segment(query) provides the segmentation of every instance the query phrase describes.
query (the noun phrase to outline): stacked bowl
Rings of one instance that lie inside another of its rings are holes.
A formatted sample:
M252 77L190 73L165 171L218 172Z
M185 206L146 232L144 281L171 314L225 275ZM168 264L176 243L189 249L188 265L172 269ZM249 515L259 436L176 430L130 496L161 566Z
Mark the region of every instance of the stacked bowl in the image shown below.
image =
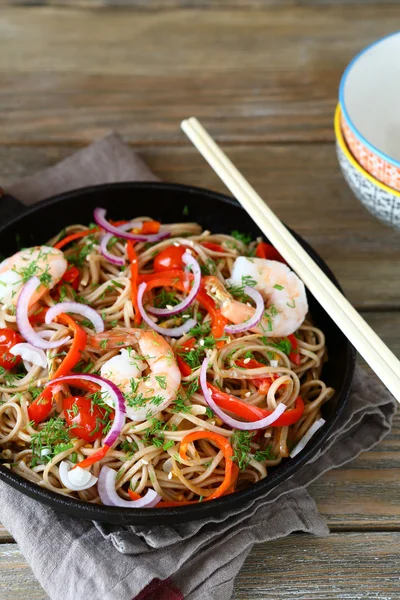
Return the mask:
M335 130L337 155L344 178L356 196L371 213L387 224L400 230L400 31L377 41L358 54L347 67L342 77L339 90L339 101L335 115Z

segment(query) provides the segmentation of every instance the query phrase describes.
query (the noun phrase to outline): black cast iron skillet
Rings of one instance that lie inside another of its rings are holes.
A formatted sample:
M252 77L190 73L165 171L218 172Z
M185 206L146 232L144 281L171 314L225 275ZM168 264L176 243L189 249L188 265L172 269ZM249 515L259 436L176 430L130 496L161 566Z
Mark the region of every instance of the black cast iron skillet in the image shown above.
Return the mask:
M230 233L234 229L249 233L255 238L263 234L243 209L232 198L204 189L174 184L129 182L114 184L108 184L75 190L46 200L28 209L9 196L0 197L0 252L5 256L11 255L20 248L43 244L68 224L92 222L94 208L98 205L107 209L107 217L118 220L145 214L163 222L176 222L195 221L214 232ZM330 359L323 368L323 380L337 391L334 396L322 409L326 424L311 440L303 451L293 459L286 460L274 470L270 469L268 477L245 490L208 502L182 507L159 509L131 509L94 505L56 494L38 486L0 466L0 478L18 490L42 503L75 517L119 524L137 524L151 526L165 524L176 524L201 518L216 516L224 512L247 504L266 493L291 476L322 447L329 433L334 427L347 401L355 365L355 351L336 325L312 296L308 294L311 312L316 324L325 332ZM294 234L301 244L333 282L340 287L329 268L304 240Z

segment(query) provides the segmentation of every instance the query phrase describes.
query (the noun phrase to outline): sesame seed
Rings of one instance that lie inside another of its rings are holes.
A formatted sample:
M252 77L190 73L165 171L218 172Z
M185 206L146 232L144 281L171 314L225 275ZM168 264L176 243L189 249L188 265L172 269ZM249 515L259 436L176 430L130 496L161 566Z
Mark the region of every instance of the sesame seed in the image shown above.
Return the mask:
M146 387L151 387L152 383L150 380L146 380L148 381L144 381L146 382L144 383Z
M189 314L185 314L183 315L182 316L183 319L187 319L191 316Z
M252 307L252 305L248 302L246 304L248 307Z
M148 465L149 463L150 462L145 459L142 459L142 464L144 465Z
M230 394L230 389L227 387L225 387L225 391L229 394Z
M167 303L166 308L171 311L172 309L173 311L173 309L172 305L168 304Z
M171 480L173 476L173 475L171 470L168 474L168 479Z
M173 244L175 247L179 247L180 245L180 243L176 242Z
M249 397L251 394L250 390L249 393L248 391L245 395L245 397Z
M249 358L245 358L243 361L244 364L248 364L249 363L251 359L248 357Z
M202 346L204 346L205 342L204 339L200 339L199 341L199 345Z

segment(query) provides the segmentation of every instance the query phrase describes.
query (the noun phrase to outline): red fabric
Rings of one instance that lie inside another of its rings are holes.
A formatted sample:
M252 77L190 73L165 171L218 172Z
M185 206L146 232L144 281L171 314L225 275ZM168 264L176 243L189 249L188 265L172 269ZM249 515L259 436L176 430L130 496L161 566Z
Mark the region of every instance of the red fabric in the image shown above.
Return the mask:
M184 600L184 596L176 586L175 586L170 578L165 580L155 579L140 592L133 600Z

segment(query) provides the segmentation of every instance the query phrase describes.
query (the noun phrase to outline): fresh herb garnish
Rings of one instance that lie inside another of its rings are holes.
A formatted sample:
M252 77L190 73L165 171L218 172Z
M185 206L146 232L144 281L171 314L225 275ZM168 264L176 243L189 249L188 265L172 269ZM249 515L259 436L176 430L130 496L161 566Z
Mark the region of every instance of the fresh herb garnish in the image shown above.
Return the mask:
M239 230L235 230L231 232L231 236L233 237L244 244L247 245L252 241L252 236L249 234L244 233L237 231Z
M71 443L67 425L64 419L58 417L54 417L49 420L39 432L33 435L31 440L32 458L32 466L49 462L58 453L63 451L74 446Z

